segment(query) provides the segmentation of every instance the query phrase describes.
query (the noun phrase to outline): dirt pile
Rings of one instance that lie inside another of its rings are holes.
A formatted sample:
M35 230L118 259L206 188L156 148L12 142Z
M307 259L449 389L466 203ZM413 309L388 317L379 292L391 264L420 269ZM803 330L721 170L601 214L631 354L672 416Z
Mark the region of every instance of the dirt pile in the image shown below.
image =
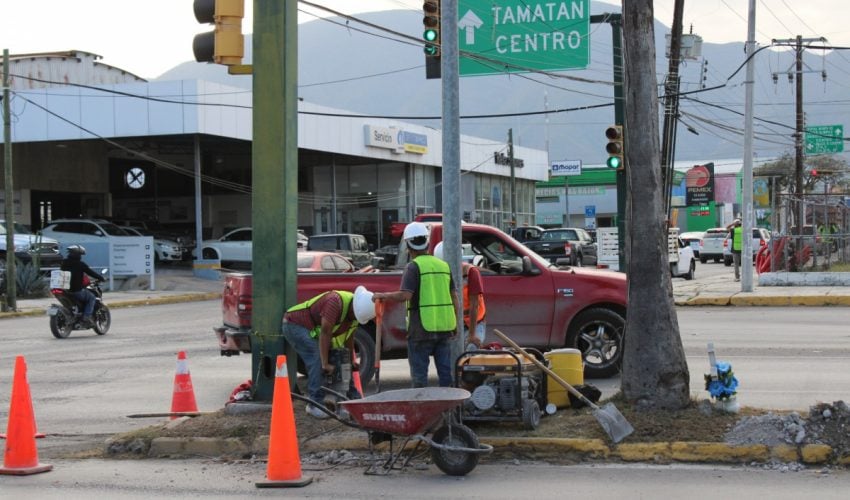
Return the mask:
M850 455L850 407L843 401L838 401L831 404L823 403L811 407L806 425L806 443L830 445L838 455L843 456Z

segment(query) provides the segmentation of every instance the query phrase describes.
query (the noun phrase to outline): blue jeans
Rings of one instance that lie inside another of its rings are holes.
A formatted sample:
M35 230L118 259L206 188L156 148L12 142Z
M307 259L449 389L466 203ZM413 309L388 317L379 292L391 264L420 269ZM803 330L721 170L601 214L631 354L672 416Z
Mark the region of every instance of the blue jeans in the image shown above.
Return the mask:
M310 398L317 403L323 404L324 392L323 387L324 377L317 339L311 337L308 330L304 327L294 323L284 322L281 328L282 334L288 343L293 345L299 357L303 359L307 371L308 379L308 394Z
M408 357L412 384L414 388L426 387L430 362L429 357L433 355L438 375L440 387L450 387L452 383L452 368L450 346L450 338L447 334L445 337L435 340L408 341Z
M76 300L83 305L83 316L86 318L91 318L93 311L95 305L96 299L95 295L90 291L84 288L83 289L73 292L72 293Z

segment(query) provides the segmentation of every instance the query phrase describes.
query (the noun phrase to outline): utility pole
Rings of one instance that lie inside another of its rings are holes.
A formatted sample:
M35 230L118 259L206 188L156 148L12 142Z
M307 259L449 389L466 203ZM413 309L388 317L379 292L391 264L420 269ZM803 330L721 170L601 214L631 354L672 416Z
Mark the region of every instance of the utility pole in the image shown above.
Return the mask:
M814 72L803 70L804 65L802 57L805 46L814 42L826 42L825 37L813 38L803 38L799 35L793 39L772 40L773 45L793 47L795 51L796 115L795 148L795 188L796 218L797 216L795 251L800 255L803 230L805 223L805 206L803 202L804 188L803 181L804 159L804 132L805 120L803 108L803 85L802 76L804 72ZM791 74L789 69L789 79ZM776 80L776 74L773 79Z
M16 271L14 251L14 234L13 171L11 133L9 56L9 50L4 48L3 55L3 109L4 131L4 179L6 242L7 253L5 273L6 287L6 301L3 306L5 311L16 311Z
M674 13L671 37L668 73L665 85L665 107L662 139L661 162L664 203L664 212L668 222L668 227L674 223L670 220L671 210L671 192L673 177L676 135L679 101L678 95L680 86L679 71L681 56L682 24L684 0L675 0L674 7Z
M461 248L460 173L459 76L459 60L458 1L442 1L440 7L442 11L440 16L441 30L440 38L441 44L442 126L443 130L442 141L442 176L444 256L448 262L455 285L462 283L461 265L462 253ZM451 359L456 359L465 349L464 336L459 334L451 345ZM456 311L458 334L463 332L462 311L462 304L458 304Z
M753 95L754 77L755 31L755 0L749 0L748 29L748 36L746 46L747 63L746 68L745 95L745 118L744 157L742 193L743 216L742 225L742 233L741 288L742 292L753 292L752 257L752 230L754 226L753 213L753 169L752 165L753 147Z

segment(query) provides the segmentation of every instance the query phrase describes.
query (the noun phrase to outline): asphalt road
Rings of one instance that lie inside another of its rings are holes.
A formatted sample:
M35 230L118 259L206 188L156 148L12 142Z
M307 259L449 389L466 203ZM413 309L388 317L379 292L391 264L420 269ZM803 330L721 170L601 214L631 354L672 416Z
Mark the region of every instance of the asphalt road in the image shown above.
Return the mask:
M87 332L76 332L67 339L57 340L50 335L47 316L3 319L3 348L0 358L0 422L5 422L8 411L15 355L25 356L38 429L54 437L39 442L40 449L49 454L52 447L64 447L149 425L151 420L126 418L129 414L170 411L177 352L185 350L198 404L201 411L221 409L233 388L250 377L251 356L221 357L211 329L220 317L218 301L118 309L114 310L112 330L103 337ZM692 395L706 398L702 375L708 371L706 342L715 343L718 359L730 361L740 382L739 399L742 404L777 409L803 410L820 401L848 400L850 383L850 330L850 308L684 308L678 308L681 334L690 369ZM409 379L406 360L383 362L381 374L382 387L403 387ZM619 378L590 381L608 395L619 390Z

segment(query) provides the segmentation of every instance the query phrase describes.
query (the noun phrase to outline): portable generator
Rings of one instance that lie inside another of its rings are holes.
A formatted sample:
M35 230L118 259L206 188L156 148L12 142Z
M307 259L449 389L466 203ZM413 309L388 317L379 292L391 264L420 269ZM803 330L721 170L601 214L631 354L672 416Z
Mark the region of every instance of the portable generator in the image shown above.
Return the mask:
M539 425L543 409L547 404L547 376L528 357L511 349L500 350L470 350L463 353L457 358L455 379L456 386L470 391L472 395L462 406L462 418L466 421L521 421L526 429L536 429ZM529 353L546 366L547 361L537 349L525 349Z

